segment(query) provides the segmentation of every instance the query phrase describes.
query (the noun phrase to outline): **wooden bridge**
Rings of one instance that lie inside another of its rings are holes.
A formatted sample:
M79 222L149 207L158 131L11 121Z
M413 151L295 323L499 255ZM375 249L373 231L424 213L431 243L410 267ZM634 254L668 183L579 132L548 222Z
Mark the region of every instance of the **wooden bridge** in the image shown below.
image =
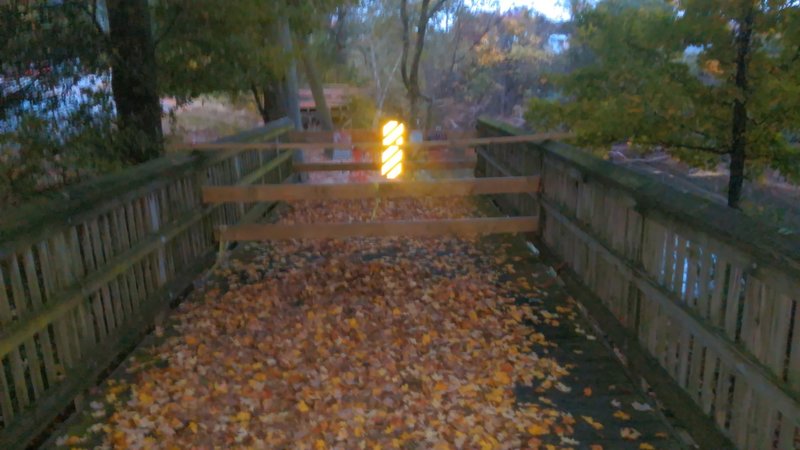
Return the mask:
M482 119L475 135L443 144L475 149L475 159L409 162L407 169L431 172L429 179L391 183L326 184L298 183L298 173L376 169L373 162L296 162L293 151L329 148L327 136L297 134L283 120L224 141L181 152L67 190L51 201L1 214L0 233L0 448L48 447L175 448L359 448L369 442L372 448L689 448L792 449L800 445L800 333L796 332L800 291L800 243L728 209L625 170L568 145L534 138L500 124ZM451 178L447 172L473 167L475 177Z

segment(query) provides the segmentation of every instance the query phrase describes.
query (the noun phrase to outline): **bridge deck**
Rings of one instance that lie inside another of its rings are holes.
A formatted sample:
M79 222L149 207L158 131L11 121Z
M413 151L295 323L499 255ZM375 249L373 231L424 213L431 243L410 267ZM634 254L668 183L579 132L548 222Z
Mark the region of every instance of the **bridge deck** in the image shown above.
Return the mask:
M157 329L88 401L90 405L58 440L73 447L170 448L252 447L256 448L545 448L636 449L681 447L649 399L640 393L613 354L580 315L576 303L563 292L546 266L531 255L519 237L498 236L480 239L365 238L336 241L291 241L242 245ZM475 204L467 200L441 199L358 201L320 204L298 203L282 212L281 223L456 218L475 214Z

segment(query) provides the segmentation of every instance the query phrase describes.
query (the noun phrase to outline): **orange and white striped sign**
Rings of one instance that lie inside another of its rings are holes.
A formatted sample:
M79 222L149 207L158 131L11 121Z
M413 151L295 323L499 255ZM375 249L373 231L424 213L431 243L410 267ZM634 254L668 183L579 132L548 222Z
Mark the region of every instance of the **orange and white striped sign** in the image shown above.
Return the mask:
M381 174L388 179L396 179L402 172L403 151L402 147L405 141L405 125L395 120L386 123L382 129L382 144L383 150L381 156Z

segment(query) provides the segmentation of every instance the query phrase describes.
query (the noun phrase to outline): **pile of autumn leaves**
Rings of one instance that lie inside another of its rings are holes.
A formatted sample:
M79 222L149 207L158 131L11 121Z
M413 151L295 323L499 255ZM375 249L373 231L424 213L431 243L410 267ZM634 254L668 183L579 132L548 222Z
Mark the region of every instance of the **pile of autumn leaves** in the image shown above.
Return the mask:
M132 383L114 382L106 391L106 402L112 405L94 430L102 434L103 446L118 448L217 448L222 447L327 449L458 448L490 449L535 447L544 435L570 436L575 418L543 404L516 404L514 384L556 388L565 372L554 360L538 355L548 344L535 329L522 323L538 314L534 307L515 304L497 272L507 261L467 239L440 239L355 239L340 241L296 241L258 245L253 258L231 262L217 271L224 285L204 291L201 301L186 301L174 315L174 329L153 351L161 363L140 366ZM475 214L470 205L455 199L415 201L345 202L334 205L298 204L282 220L287 223L381 219L462 217ZM527 296L536 297L536 289L528 286Z

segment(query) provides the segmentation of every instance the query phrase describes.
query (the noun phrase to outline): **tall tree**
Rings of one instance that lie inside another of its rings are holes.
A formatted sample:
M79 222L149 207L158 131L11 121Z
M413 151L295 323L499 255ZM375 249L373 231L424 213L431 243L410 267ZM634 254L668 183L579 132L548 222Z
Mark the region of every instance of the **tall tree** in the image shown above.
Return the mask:
M545 127L568 126L583 144L604 145L623 140L647 146L663 146L680 159L696 165L715 164L723 155L729 164L728 205L737 209L741 204L742 188L745 177L771 166L790 178L800 176L800 152L788 144L788 134L796 131L800 122L800 88L797 83L800 72L800 7L796 1L714 0L687 0L680 2L608 0L579 10L574 47L592 56L592 62L558 81L566 100L557 103L533 100L528 117L532 123Z
M108 42L110 46L112 75L112 89L117 111L119 127L126 137L123 144L126 155L131 162L142 162L158 156L162 149L162 136L161 109L157 81L157 72L154 41L150 8L147 0L108 0L107 5L110 30Z
M416 17L415 32L413 38L414 45L412 49L412 41L411 30L413 18L407 0L400 0L400 16L402 27L402 41L401 74L402 80L405 87L409 106L408 121L411 127L418 127L419 100L430 102L430 98L422 93L419 77L420 67L425 41L425 36L431 20L445 5L446 0L437 0L433 3L429 0L421 0Z

